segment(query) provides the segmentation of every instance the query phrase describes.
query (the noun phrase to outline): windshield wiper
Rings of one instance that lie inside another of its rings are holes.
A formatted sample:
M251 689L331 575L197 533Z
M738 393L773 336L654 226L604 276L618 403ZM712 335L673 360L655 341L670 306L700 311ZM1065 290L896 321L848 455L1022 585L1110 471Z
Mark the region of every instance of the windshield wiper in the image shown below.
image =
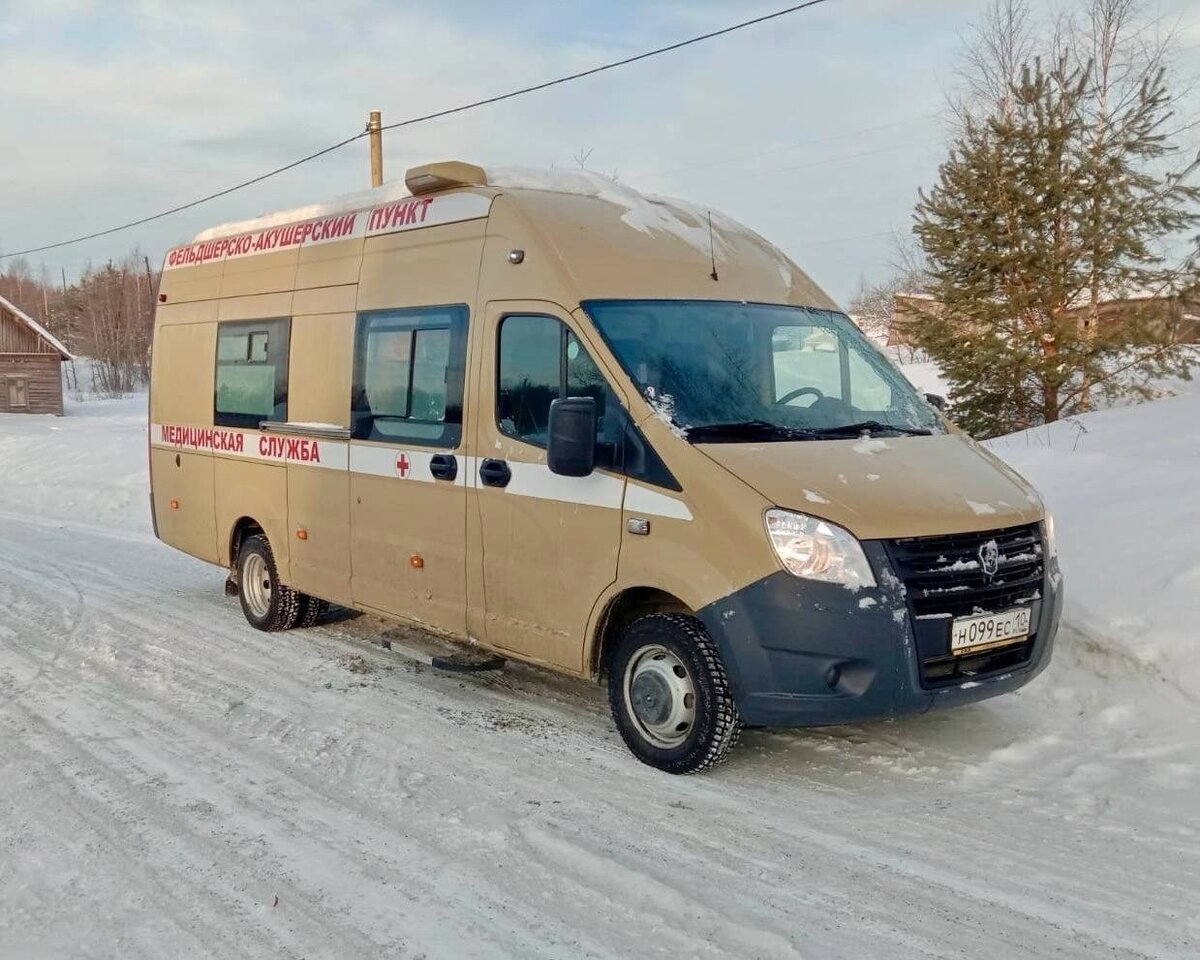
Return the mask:
M804 440L815 439L819 434L815 431L808 429L787 427L762 420L748 420L696 426L685 428L685 438L693 442L715 442L745 440Z
M879 432L894 432L907 435L920 436L927 436L932 434L931 429L901 426L876 420L868 420L859 422L837 426L811 429L810 433L820 437L839 436L855 437L864 434L870 435Z

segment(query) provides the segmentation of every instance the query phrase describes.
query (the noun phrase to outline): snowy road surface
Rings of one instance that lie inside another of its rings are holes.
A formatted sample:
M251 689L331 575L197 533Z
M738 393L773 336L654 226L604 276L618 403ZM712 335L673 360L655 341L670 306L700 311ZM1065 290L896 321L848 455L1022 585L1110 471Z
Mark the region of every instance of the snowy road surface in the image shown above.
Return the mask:
M1194 957L1200 954L1200 752L1195 692L1108 641L1067 631L1053 667L1022 693L985 704L902 721L806 732L750 732L732 761L706 776L673 779L634 762L612 729L600 690L520 668L490 677L447 677L376 645L386 626L364 617L279 636L254 632L221 589L222 573L157 544L144 517L144 419L133 401L62 419L0 417L0 959L71 958L846 957Z

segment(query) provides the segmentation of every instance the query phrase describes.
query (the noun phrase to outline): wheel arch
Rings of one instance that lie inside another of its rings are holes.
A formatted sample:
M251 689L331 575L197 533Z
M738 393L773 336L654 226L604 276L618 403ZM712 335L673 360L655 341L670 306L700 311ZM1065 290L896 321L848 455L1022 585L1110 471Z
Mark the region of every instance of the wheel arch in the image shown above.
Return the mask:
M598 678L604 673L606 660L617 638L625 627L638 617L661 612L674 612L695 615L693 609L679 597L658 587L646 586L629 586L620 590L608 599L597 622L586 666L589 675L593 678Z
M260 534L265 536L265 529L255 518L248 516L241 516L233 524L229 536L226 555L230 569L236 572L237 557L242 545L248 537Z

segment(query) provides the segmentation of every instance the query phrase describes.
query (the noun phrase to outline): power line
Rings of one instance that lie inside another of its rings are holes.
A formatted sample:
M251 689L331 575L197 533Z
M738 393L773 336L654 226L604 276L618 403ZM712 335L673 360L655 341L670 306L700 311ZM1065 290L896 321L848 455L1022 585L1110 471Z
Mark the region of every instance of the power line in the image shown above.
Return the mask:
M917 121L935 118L940 113L932 111L889 122L858 128L820 137L794 141L763 150L665 169L660 167L643 168L635 172L665 175L703 169L751 160L799 149L804 149L835 141L853 138L863 134L912 124Z
M383 126L381 130L390 130L451 115L482 106L493 104L516 97L580 79L647 59L788 15L830 1L826 0L810 0L790 7L682 41L573 74L468 104Z
M0 253L1 260L47 251L106 236L169 216L200 205L258 183L291 169L330 153L365 136L368 131L364 130L335 144L256 177L197 199L140 219L71 239L10 253Z
M551 80L480 100L383 126L381 130L392 130L468 111L543 90L644 60L779 18L825 3L830 0L808 0L780 10L649 51ZM119 225L70 239L0 255L1 260L49 251L106 236L170 216L259 183L333 152L366 136L366 129L313 153L248 180L158 213Z

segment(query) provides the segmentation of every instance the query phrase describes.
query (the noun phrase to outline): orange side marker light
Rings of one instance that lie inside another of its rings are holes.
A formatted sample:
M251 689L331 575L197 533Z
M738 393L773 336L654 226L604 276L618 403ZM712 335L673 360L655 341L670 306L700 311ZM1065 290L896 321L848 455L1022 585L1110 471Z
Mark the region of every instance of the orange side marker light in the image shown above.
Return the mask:
M415 554L411 556L409 561L411 566L415 569L423 569L424 565L424 560L422 556Z
M179 509L179 501L176 499L172 499L169 503L170 508L174 510Z
M299 540L306 541L308 538L308 533L306 529L297 529L296 535Z

